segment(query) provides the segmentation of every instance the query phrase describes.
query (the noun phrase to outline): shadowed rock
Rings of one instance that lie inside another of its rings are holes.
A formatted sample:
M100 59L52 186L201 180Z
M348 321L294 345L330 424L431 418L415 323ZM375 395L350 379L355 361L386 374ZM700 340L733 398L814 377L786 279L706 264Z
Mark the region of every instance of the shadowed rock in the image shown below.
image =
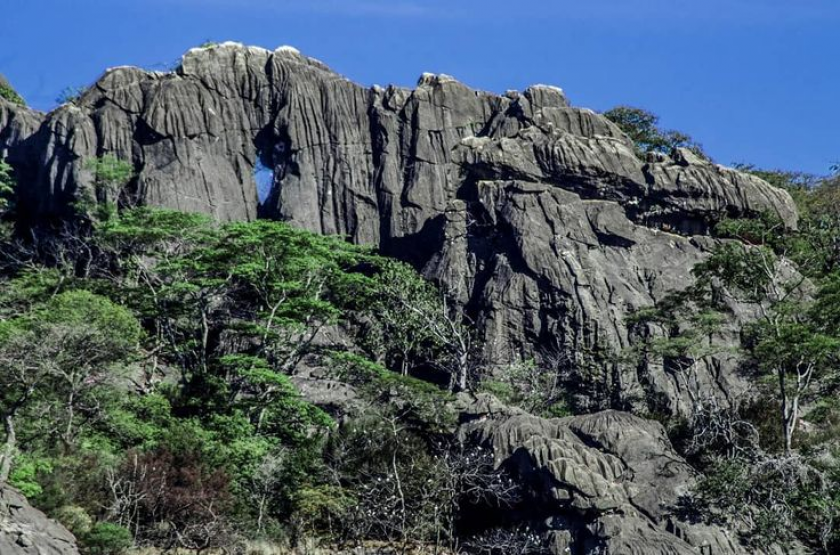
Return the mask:
M722 528L681 521L673 514L679 500L696 482L696 472L674 451L661 424L616 411L607 411L581 416L551 419L540 418L503 406L486 396L471 398L461 396L462 416L467 422L461 426L460 435L491 448L498 466L505 466L530 493L531 525L552 537L553 553L645 555L690 555L711 547L715 555L738 555L757 552L741 547L735 533Z
M19 492L7 486L0 484L0 552L4 555L79 555L74 536L56 522L49 519L41 512L33 508Z

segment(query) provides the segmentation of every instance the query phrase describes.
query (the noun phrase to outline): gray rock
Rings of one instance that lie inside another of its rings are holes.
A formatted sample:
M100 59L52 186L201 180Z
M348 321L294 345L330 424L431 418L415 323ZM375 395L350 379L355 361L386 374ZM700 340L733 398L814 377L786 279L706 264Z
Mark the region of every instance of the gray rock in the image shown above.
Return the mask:
M227 43L186 52L177 70L165 74L127 67L110 69L77 100L46 115L0 100L0 155L9 158L20 180L18 210L33 223L69 214L69 206L94 186L84 160L110 152L132 163L137 175L122 193L121 201L206 213L221 221L279 218L315 232L342 235L408 261L456 295L478 326L492 364L533 356L554 360L578 387L575 398L581 407L691 412L693 394L713 395L725 401L748 388L724 356L699 365L692 393L681 377L656 360L630 365L615 360L634 340L626 317L692 282L690 271L717 243L709 229L723 217L750 217L769 210L792 228L798 219L790 196L755 177L710 163L685 149L639 161L629 139L611 122L590 110L573 107L560 89L540 85L501 96L473 90L448 76L424 74L414 89L358 86L289 47L273 51ZM689 466L675 454L659 425L616 411L549 421L518 413L485 398L464 430L493 446L497 456L536 480L543 501L584 523L573 530L556 530L551 542L562 551L571 543L587 552L671 554L695 553L700 545L716 545L716 553L743 553L724 531L673 521L668 509L695 478ZM339 408L354 405L354 391L303 373L295 378L308 397ZM268 198L260 204L253 172L259 160L275 172ZM50 531L43 546L64 535Z
M577 554L686 555L700 552L700 548L711 546L715 554L734 555L753 553L739 544L733 532L721 528L680 521L673 513L679 499L695 483L696 473L673 449L662 426L627 413L612 411L555 419L542 419L503 406L487 395L473 397L463 396L459 399L466 422L459 431L460 436L490 447L498 465L512 470L519 481L530 487L549 527L548 535L554 552L561 553L567 548Z
M10 487L0 484L0 555L79 555L75 539L70 533L59 524L47 518L44 514L30 506L26 499L18 492Z
M560 89L541 85L500 96L470 89L449 76L424 74L415 89L360 87L291 48L268 50L229 43L188 51L175 72L161 73L126 67L110 69L78 100L46 115L0 102L0 153L7 153L22 182L18 210L36 220L67 213L67 206L93 186L84 159L111 152L133 163L137 174L121 200L209 214L220 220L247 220L262 215L325 234L341 234L411 262L458 295L482 331L492 363L547 353L564 360L572 380L590 388L579 392L581 406L690 412L691 398L679 378L653 362L632 368L605 362L628 346L630 339L626 316L691 283L690 269L715 245L707 236L711 226L723 216L750 216L769 210L793 227L797 216L790 196L757 178L707 162L685 149L639 161L628 138L611 122L590 110L572 107ZM724 359L701 367L697 386L724 400L746 388ZM259 159L274 170L274 184L264 204L258 201L253 173Z

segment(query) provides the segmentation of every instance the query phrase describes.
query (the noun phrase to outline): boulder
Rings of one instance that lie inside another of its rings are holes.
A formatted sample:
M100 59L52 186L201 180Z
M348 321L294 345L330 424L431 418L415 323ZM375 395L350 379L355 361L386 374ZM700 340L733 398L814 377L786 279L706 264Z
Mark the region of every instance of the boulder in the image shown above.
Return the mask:
M459 431L460 437L491 449L498 467L504 467L529 492L531 512L528 517L548 538L555 553L643 555L686 555L700 553L711 547L715 555L743 555L754 553L740 544L734 532L718 527L682 521L674 513L679 500L696 483L696 473L674 450L661 424L618 411L605 411L588 415L550 419L534 417L516 409L507 408L485 395L474 398L463 395L460 399L463 423Z
M33 508L19 492L8 486L0 484L0 555L79 555L75 537L58 523L49 519L41 512Z

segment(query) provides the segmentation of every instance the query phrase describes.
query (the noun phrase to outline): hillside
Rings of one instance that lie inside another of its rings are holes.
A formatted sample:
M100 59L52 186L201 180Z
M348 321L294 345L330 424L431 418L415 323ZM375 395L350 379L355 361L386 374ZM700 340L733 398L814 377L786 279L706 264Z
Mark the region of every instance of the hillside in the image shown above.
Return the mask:
M824 494L836 484L832 429L837 363L834 216L825 200L834 182L809 190L785 174L722 167L691 148L641 149L608 117L571 105L561 89L543 85L499 95L473 90L446 75L422 75L415 89L358 86L290 47L272 51L226 42L190 50L170 73L123 67L109 69L94 85L46 115L0 96L0 159L8 162L0 305L0 382L6 389L0 407L18 428L6 428L8 481L79 536L83 549L94 550L99 537L124 533L136 545L201 549L259 540L295 545L343 546L375 541L486 553L650 554L831 552L838 539L831 523L840 503ZM746 495L763 471L769 491ZM773 531L772 519L791 519L782 530Z

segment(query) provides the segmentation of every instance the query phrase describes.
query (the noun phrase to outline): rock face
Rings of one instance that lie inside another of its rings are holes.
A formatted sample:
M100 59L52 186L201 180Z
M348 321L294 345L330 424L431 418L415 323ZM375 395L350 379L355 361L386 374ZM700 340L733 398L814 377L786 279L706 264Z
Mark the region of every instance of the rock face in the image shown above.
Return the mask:
M723 555L747 554L733 533L718 528L682 522L672 516L678 500L695 482L695 472L672 448L661 425L622 412L608 411L582 416L553 419L539 418L495 404L487 398L467 401L463 414L468 420L460 429L461 436L483 444L492 449L497 465L507 467L531 491L534 498L530 504L540 508L531 525L551 536L552 553L646 555L685 555L707 552Z
M22 217L36 223L71 214L71 205L95 188L87 159L111 153L134 164L135 177L119 195L123 205L143 204L206 213L221 221L275 218L324 234L341 234L408 261L439 282L462 303L485 339L487 359L496 365L531 355L550 361L582 387L577 399L582 407L636 409L687 414L698 394L727 399L745 387L725 358L699 366L690 392L683 378L659 360L630 365L613 361L633 338L626 317L692 282L690 271L717 243L709 229L723 217L750 217L769 210L791 227L798 218L790 197L757 178L710 163L685 149L639 161L628 138L612 123L590 110L572 107L560 89L544 86L498 95L474 91L446 75L422 75L415 89L360 87L291 48L268 50L227 43L188 51L175 71L163 74L130 67L111 68L80 98L45 115L0 99L0 154L14 166L20 183L17 207ZM725 532L673 520L669 509L695 479L690 467L674 453L660 425L615 410L553 421L505 411L477 413L462 431L492 447L500 464L508 464L535 486L550 522L556 553L689 554L711 545L715 554L743 553ZM9 507L0 534L0 553L76 553L70 536L29 508L15 491L1 490L0 507ZM313 398L351 402L353 393L306 377L298 385ZM253 171L261 164L273 171L273 183L265 199L259 200ZM43 550L28 550L29 537Z
M274 51L228 43L189 51L173 73L156 73L128 67L110 69L78 100L45 115L0 100L0 155L7 155L22 180L18 210L38 220L67 213L68 206L93 184L84 159L110 152L133 163L137 176L121 194L122 203L141 203L209 214L222 221L274 217L320 233L341 234L411 262L460 298L484 335L488 359L497 364L522 357L551 355L576 382L598 385L580 393L580 403L591 408L641 408L674 413L691 410L691 398L679 376L661 364L621 365L605 362L630 344L627 315L690 283L690 270L715 243L708 237L710 226L723 217L773 212L789 225L795 225L796 213L789 195L754 177L710 163L685 150L638 160L628 139L609 121L589 110L571 107L561 89L541 85L501 96L474 91L445 75L423 75L415 89L360 87L289 47ZM699 368L695 387L724 399L744 388L724 359ZM273 186L262 204L258 198L253 169L260 163L273 170Z
M32 508L21 494L9 487L0 485L0 552L4 555L79 555L75 539L68 531L36 509Z

